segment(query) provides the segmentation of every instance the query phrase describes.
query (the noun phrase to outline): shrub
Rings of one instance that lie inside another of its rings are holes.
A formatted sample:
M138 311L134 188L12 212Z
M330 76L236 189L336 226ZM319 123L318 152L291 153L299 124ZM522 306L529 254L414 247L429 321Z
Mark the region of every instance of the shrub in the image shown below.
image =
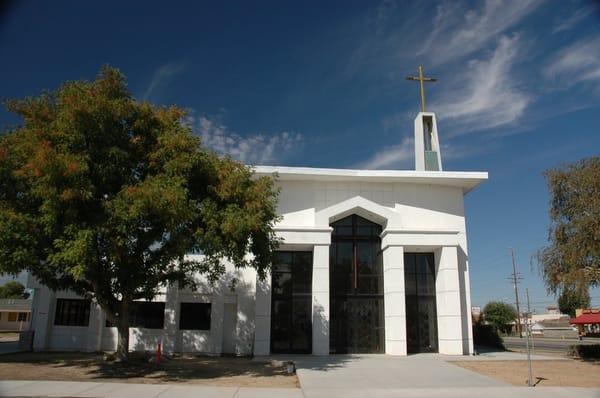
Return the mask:
M473 333L474 345L479 346L491 347L500 349L505 350L502 338L500 337L496 328L491 325L486 325L478 322L473 325Z
M569 348L569 355L577 358L586 359L600 359L600 344L587 345L583 345L577 344L579 345L571 345Z

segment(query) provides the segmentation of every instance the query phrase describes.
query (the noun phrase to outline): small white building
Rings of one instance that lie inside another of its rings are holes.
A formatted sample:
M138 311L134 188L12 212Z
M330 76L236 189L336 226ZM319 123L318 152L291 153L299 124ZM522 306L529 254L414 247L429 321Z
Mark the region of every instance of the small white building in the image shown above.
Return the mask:
M278 174L278 184L281 188L278 211L282 218L276 227L277 235L282 238L278 263L274 264L271 278L259 282L253 270L236 271L227 264L227 274L214 286L205 283L196 291L180 290L173 285L152 302L139 302L133 312L130 347L135 350L154 350L160 341L165 352L227 353L265 355L273 353L311 353L319 356L336 353L383 353L397 355L418 352L438 352L443 354L464 355L473 353L469 269L465 221L464 196L487 178L487 173L443 171L435 114L421 111L415 119L415 170L361 170L256 166L255 175ZM108 323L99 307L68 292L53 292L30 279L27 286L35 289L33 310L34 350L116 350L117 330ZM239 282L233 291L228 287L233 277Z

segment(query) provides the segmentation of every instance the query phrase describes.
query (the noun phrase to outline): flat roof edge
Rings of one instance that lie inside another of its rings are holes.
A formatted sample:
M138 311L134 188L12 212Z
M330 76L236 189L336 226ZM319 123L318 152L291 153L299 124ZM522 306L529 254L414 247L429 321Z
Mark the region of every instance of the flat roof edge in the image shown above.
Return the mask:
M421 184L433 184L455 186L462 187L465 193L470 191L482 182L488 179L488 173L479 171L427 171L405 170L371 170L349 169L337 169L302 167L274 166L252 166L256 175L269 175L277 173L280 180L284 181L295 180L330 181L363 181L368 180L374 182L401 182Z

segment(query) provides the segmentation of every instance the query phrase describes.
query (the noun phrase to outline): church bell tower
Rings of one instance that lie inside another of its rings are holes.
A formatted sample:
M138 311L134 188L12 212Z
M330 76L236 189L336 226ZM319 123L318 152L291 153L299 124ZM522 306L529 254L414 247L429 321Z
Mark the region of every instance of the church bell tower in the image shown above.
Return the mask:
M442 171L441 153L435 113L430 112L426 112L424 82L435 82L436 78L425 77L423 68L420 64L418 69L419 75L407 77L407 80L418 81L420 84L421 110L415 119L414 124L415 163L415 170L420 171Z
M441 154L435 113L429 112L419 112L414 122L415 161L415 170L420 171L442 171Z

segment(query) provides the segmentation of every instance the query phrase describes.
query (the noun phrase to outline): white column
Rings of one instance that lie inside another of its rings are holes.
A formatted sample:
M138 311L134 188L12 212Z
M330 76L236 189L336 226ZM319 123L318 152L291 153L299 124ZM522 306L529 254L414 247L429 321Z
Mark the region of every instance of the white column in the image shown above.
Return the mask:
M383 251L384 307L385 329L385 350L386 354L395 355L407 355L406 334L406 315L405 292L404 267L404 250L402 246L387 246Z
M312 351L313 355L329 355L329 316L330 312L329 305L329 245L315 245L313 253L312 302Z
M471 314L471 308L470 277L469 264L466 253L459 248L458 250L459 272L459 276L462 280L461 289L462 300L464 300L465 304L461 309L461 314L463 325L463 354L468 355L474 355L473 332ZM465 334L465 327L467 333Z
M256 287L255 316L254 352L254 355L270 355L270 340L271 318L271 277L268 276L262 281L257 278Z
M165 298L165 304L164 323L162 343L162 352L166 354L171 354L176 351L177 345L177 340L179 325L179 294L178 283L175 282L168 285L166 289Z
M48 339L52 329L52 324L54 317L53 313L55 306L55 292L44 286L34 289L34 296L32 306L32 323L31 328L34 332L33 351L41 351L47 349Z
M436 254L436 297L438 326L439 354L459 355L463 354L463 342L461 318L460 287L459 280L457 248L454 246L444 246Z
M90 315L89 320L87 337L85 350L88 352L100 351L101 349L102 334L104 326L105 320L103 313L99 305L95 301L91 301L90 306Z

